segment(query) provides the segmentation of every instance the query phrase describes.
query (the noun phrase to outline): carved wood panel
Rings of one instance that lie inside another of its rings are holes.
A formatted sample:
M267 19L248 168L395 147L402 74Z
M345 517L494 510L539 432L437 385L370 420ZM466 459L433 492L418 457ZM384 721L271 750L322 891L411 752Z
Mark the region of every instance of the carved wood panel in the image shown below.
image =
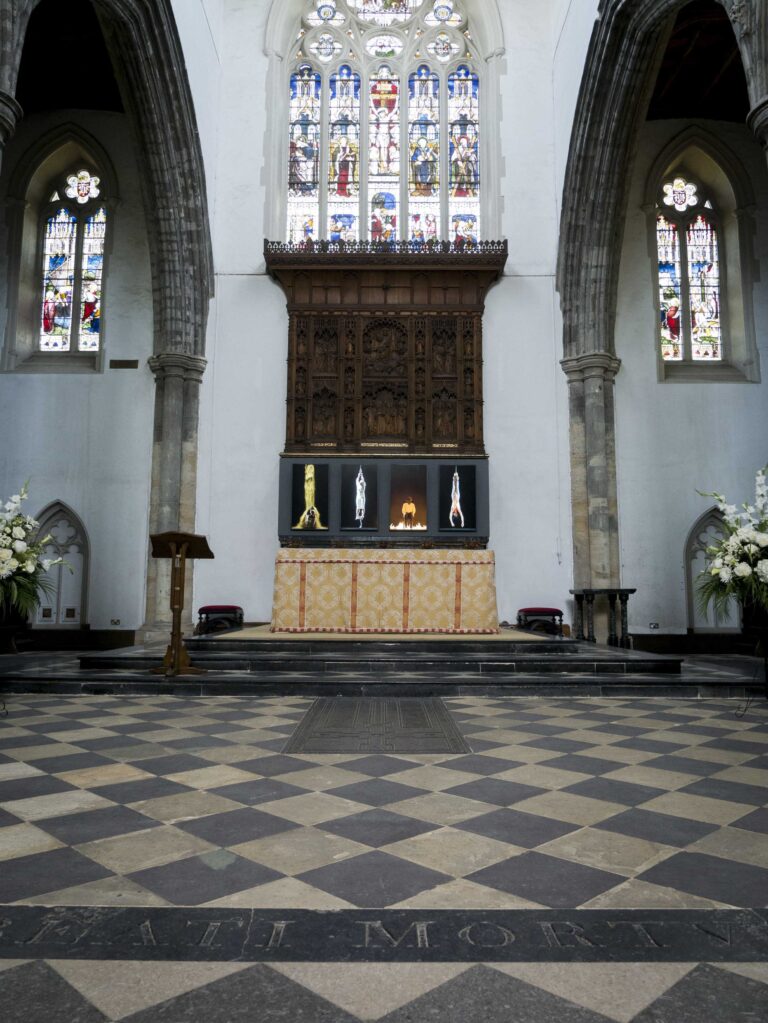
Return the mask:
M483 454L481 410L482 406L481 318L478 313L466 316L398 315L315 313L291 316L290 330L286 452L309 451L319 448L341 452L430 452Z
M292 453L442 454L483 455L482 318L486 291L501 274L507 257L506 242L484 243L469 250L443 245L430 249L401 243L396 246L357 245L349 248L328 244L297 246L265 242L266 269L285 291L289 315L286 451Z

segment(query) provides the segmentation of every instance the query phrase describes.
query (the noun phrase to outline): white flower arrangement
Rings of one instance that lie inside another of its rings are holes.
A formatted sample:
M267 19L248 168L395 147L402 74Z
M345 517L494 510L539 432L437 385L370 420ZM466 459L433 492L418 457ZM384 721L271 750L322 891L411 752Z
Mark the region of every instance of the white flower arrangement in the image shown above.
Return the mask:
M700 492L704 496L714 498L723 517L725 534L719 542L706 548L707 564L700 576L699 591L700 603L703 611L712 603L720 614L727 618L729 600L736 599L743 607L750 605L768 611L768 465L756 473L754 504L744 503L741 511L734 505L728 504L722 494Z
M50 584L44 577L52 565L62 563L63 559L48 559L43 557L45 547L52 540L50 536L38 538L39 522L21 512L21 505L28 495L26 483L19 493L12 495L0 511L0 603L27 617L40 603L40 593L50 591Z

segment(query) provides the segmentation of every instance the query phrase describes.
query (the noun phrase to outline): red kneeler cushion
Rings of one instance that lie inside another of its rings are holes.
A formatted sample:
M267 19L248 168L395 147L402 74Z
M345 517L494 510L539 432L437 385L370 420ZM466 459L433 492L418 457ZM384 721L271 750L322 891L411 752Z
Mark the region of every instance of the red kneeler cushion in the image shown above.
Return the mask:
M539 615L562 615L563 613L561 609L548 607L528 607L519 609L518 614Z

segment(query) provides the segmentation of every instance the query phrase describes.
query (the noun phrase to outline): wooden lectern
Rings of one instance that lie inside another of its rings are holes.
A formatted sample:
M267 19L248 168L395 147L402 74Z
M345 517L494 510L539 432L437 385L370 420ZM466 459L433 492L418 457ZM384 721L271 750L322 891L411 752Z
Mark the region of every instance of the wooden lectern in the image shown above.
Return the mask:
M173 676L185 674L203 674L205 670L192 667L189 655L182 641L181 618L184 604L185 568L187 559L212 559L214 556L204 536L180 532L166 532L150 536L153 558L170 558L172 563L171 572L170 605L172 613L172 624L171 639L161 667L151 669L152 673Z

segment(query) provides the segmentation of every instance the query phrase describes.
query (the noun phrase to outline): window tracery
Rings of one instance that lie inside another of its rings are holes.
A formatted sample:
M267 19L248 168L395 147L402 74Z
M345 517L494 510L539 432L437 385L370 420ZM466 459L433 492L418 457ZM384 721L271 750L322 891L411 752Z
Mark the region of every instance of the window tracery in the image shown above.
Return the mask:
M475 69L477 57L465 14L456 0L307 0L296 42L290 78L290 115L288 169L287 239L294 244L317 240L428 243L443 239L472 245L480 239L480 79Z

